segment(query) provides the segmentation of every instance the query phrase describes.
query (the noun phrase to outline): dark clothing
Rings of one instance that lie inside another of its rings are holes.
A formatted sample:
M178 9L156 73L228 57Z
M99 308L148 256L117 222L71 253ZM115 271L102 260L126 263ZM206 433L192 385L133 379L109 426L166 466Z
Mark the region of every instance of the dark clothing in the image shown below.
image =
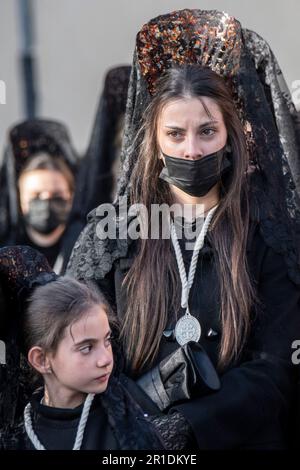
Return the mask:
M44 392L34 396L31 401L32 409L33 430L47 450L61 450L72 449L75 441L77 430L83 407L83 404L73 409L55 408L39 404ZM84 450L103 449L109 449L113 450L118 449L117 442L108 423L107 417L103 408L100 395L96 395L93 401L85 430L81 448ZM30 448L34 449L31 443L28 443Z
M39 246L29 237L21 220L20 220L18 232L14 232L13 236L5 240L5 246L23 245L28 246L38 251L45 256L51 268L57 273L63 275L65 271L69 258L71 252L79 233L82 228L82 224L78 221L74 219L72 222L68 223L65 230L56 243L50 246Z
M83 437L81 450L145 450L164 449L153 425L145 420L144 413L153 413L157 411L152 403L134 383L122 375L119 380L112 376L106 392L95 396L91 406ZM62 409L45 406L40 403L43 395L43 390L34 394L31 400L31 408L32 427L39 440L47 450L69 450L73 448L81 415L83 404L73 409ZM6 432L4 448L8 449L33 450L34 448L25 431L24 426L20 424L19 431L13 432L11 439ZM132 400L136 393L143 406L143 410Z
M0 249L0 301L2 312L0 326L0 339L5 341L6 349L6 364L0 368L0 449L28 449L33 448L23 426L23 414L25 406L32 399L31 417L33 424L33 430L46 449L72 449L82 408L82 406L72 410L59 410L40 405L41 393L31 395L36 385L24 356L25 352L23 339L20 329L20 323L29 298L35 288L56 280L57 278L43 255L29 247L15 246ZM157 414L159 410L148 397L133 381L121 374L121 370L123 362L119 345L117 340L112 340L114 367L106 392L95 397L90 411L84 436L82 448L99 450L114 449L128 450L141 449L150 450L164 448L155 428L143 414Z
M252 313L252 322L250 335L239 360L224 371L219 371L221 378L221 389L217 392L174 407L190 421L200 449L260 448L269 449L287 447L287 430L297 371L291 362L293 340L299 338L300 326L300 288L288 278L287 268L282 256L266 245L260 233L259 226L253 225L247 248L250 275L257 290L258 299L260 303ZM200 341L216 367L222 331L219 315L220 307L218 278L215 270L214 253L208 234L203 248L200 252L193 286L190 295L190 312L199 319L202 329ZM135 246L131 245L129 256L115 262L114 268L104 280L98 282L116 304L118 315L123 317L126 307L125 290L121 287L123 279L133 261ZM177 343L163 336L155 365L178 347ZM189 262L192 255L192 251L185 251L183 255L185 263ZM174 319L170 318L169 329L174 327ZM214 334L209 334L212 329Z
M51 268L53 268L60 252L62 241L61 237L54 245L46 247L42 247L38 245L35 244L28 236L24 228L23 234L17 242L16 244L19 245L24 245L29 246L43 254L46 258Z

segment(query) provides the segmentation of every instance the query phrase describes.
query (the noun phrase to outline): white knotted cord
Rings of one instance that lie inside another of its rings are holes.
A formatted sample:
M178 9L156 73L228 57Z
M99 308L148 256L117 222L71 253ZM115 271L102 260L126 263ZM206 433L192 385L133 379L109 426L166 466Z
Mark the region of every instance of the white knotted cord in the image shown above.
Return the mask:
M193 252L192 258L189 269L188 277L187 277L183 259L182 254L178 240L174 223L171 221L171 238L174 249L182 286L181 307L186 309L186 313L189 314L189 308L188 303L189 293L193 283L196 270L199 253L202 248L204 244L205 237L209 228L213 215L216 210L218 206L214 206L208 213L201 230L196 240Z
M95 394L88 394L85 400L83 408L78 426L77 431L75 442L72 450L80 450L82 442L83 436L87 421L91 405L94 398ZM29 438L36 450L46 450L39 440L34 431L32 425L32 421L30 412L31 410L31 405L29 402L24 409L24 423L26 432Z

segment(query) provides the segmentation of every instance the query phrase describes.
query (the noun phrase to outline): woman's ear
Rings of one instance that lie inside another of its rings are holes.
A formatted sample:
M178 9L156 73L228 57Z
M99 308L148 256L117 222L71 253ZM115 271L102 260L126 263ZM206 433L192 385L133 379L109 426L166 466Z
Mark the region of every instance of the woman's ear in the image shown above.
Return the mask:
M48 357L45 352L42 348L38 346L33 346L29 351L27 357L29 362L31 366L41 374L43 375L52 373L51 365Z

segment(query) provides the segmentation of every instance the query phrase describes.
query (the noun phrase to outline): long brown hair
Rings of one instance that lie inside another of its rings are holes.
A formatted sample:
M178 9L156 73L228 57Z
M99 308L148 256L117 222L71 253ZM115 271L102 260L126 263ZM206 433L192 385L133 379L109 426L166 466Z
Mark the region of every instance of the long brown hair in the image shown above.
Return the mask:
M217 103L222 113L227 130L228 142L231 147L232 168L230 184L222 188L222 198L214 215L211 233L212 241L215 251L215 261L220 284L222 335L219 357L219 366L224 367L239 354L249 331L250 311L254 298L254 292L248 273L246 255L246 246L249 222L249 212L247 196L246 173L248 157L243 127L237 114L232 96L223 79L210 69L192 65L187 65L180 68L173 68L161 79L156 93L144 114L144 121L140 132L143 136L139 148L138 161L131 178L131 204L140 203L145 204L150 214L151 204L173 203L169 185L158 178L162 168L157 140L157 130L158 120L164 106L173 99L188 97L210 97ZM179 310L178 286L180 282L170 240L148 238L140 241L139 251L125 279L128 301L122 332L128 362L133 371L137 372L153 362L158 351L163 332L168 320L168 312Z

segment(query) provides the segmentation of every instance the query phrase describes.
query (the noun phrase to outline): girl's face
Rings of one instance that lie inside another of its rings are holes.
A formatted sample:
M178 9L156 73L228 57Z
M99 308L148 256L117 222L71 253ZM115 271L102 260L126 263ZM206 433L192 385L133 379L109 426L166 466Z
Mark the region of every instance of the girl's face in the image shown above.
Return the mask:
M189 98L180 98L170 101L163 107L158 122L157 134L158 146L164 154L174 157L195 160L215 152L219 150L225 146L227 139L227 132L222 113L217 103L212 99L208 97L201 97L201 100L195 97ZM205 109L202 103L205 105Z
M87 393L101 393L105 391L107 387L109 378L113 368L113 356L111 344L111 332L106 313L101 305L94 305L77 321L70 326L66 328L65 335L59 344L55 354L48 354L48 358L52 373L45 376L47 388L50 396L52 390L60 397L60 401L70 401L75 402L84 398Z

